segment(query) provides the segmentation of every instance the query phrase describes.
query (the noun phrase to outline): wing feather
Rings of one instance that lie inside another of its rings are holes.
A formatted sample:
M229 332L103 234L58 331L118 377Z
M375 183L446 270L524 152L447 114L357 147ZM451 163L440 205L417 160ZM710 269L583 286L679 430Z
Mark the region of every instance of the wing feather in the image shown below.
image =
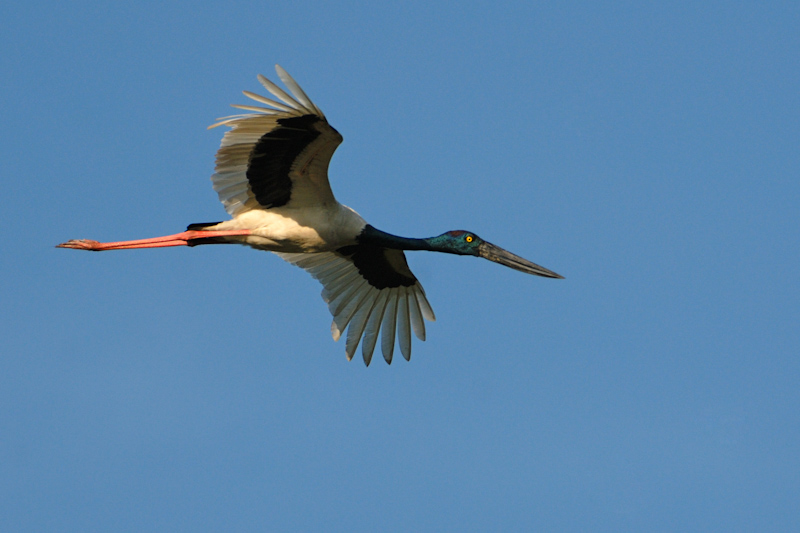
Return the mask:
M333 339L337 341L346 330L345 350L348 360L352 358L360 342L365 364L370 365L379 334L381 338L381 350L386 363L391 363L396 339L404 359L411 359L411 330L420 340L425 340L424 320L433 319L433 313L420 283L414 278L410 285L378 288L369 281L356 265L352 255L335 252L314 253L275 253L288 262L304 269L323 284L322 295L333 317L331 328Z
M262 75L260 74L256 77L262 85L271 93L280 100L291 107L299 110L306 114L314 114L313 110L306 107L289 95L274 83Z
M271 109L258 106L243 105L237 104L231 104L231 107L243 110L252 111L258 113L270 115L271 114L278 114L282 112L275 109Z
M369 291L358 305L357 311L353 315L347 334L346 349L346 354L349 361L354 355L363 334L368 321L380 294L379 291Z
M390 291L381 291L375 304L372 312L369 317L364 333L362 344L362 354L365 364L368 366L372 358L379 334Z
M427 299L424 291L420 285L418 292L415 292L416 299L420 307L421 312L425 320L432 321L436 320L434 312Z
M421 341L426 341L426 334L425 327L418 302L416 296L413 292L409 291L408 298L408 302L410 322L414 333Z
M345 310L350 303L364 287L368 282L359 276L357 272L352 276L342 280L344 283L341 291L334 299L329 302L329 310L334 317L340 319L335 321L338 323L345 319Z
M219 118L210 128L223 125L232 128L224 135L217 153L215 173L212 177L213 186L228 213L233 216L255 209L267 209L284 206L297 207L329 205L335 202L328 179L327 172L331 157L342 140L341 135L329 125L324 115L299 86L282 68L276 67L278 74L292 93L293 97L260 74L258 80L278 99L272 99L244 90L245 96L268 107L236 104L232 107L254 112Z
M386 309L381 326L381 348L383 356L387 364L391 364L393 356L393 352L395 344L395 339L397 319L397 314L398 288L390 289L391 294L387 303Z
M299 85L280 65L276 65L276 72L283 83L289 88L296 100L300 102L305 107L310 110L311 110L321 117L325 117L322 112L310 99Z
M410 360L411 354L411 344L410 323L407 287L399 287L399 293L397 314L398 330L398 337L401 353L406 360Z
M249 91L243 91L244 95L256 101L273 107L280 111L293 112L295 108L276 101Z
M343 306L338 314L334 314L334 321L339 331L343 333L363 304L364 306L368 300L371 292L367 283L359 285L359 288Z

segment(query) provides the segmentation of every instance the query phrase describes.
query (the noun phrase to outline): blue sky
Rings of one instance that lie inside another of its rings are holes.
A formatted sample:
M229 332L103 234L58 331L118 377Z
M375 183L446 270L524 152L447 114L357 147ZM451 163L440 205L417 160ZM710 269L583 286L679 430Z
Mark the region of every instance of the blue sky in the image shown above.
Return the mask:
M9 531L482 530L617 531L797 530L800 525L800 283L800 183L800 10L796 2L614 3L451 3L295 2L161 3L7 2L1 8L4 216L0 257L0 364L0 529ZM408 362L346 362L343 343L331 342L328 312L313 278L269 254L234 246L86 253L52 248L68 238L131 239L174 233L193 223L226 218L209 181L222 131L204 129L246 99L241 90L259 91L257 72L273 78L275 62L289 70L344 137L329 172L336 197L386 232L419 237L464 228L567 277L564 281L530 277L487 261L421 252L408 255L438 317Z

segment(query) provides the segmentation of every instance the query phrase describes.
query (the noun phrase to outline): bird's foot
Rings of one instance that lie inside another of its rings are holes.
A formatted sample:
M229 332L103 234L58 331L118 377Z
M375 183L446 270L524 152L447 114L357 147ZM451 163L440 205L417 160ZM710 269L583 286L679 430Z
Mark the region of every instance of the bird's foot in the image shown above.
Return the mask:
M84 239L74 239L58 245L55 247L64 248L68 248L84 250L93 250L95 251L99 249L101 244L97 241Z

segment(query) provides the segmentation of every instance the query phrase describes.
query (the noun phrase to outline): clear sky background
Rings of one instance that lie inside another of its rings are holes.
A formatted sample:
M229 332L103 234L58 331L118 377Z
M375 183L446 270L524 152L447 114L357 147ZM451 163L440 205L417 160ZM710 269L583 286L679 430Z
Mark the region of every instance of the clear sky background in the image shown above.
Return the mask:
M258 2L6 2L0 7L3 225L0 258L0 531L212 531L283 530L798 531L800 524L800 9L797 2L560 3L543 7L532 2ZM382 230L418 238L464 228L567 277L564 281L536 278L477 259L419 252L408 257L438 316L424 343L416 341L411 361L346 362L343 343L330 340L330 319L316 280L270 254L233 246L85 253L52 247L70 238L114 240L159 236L227 217L209 182L222 131L204 128L246 100L241 90L261 91L256 73L273 78L275 62L289 70L345 138L329 171L336 196Z

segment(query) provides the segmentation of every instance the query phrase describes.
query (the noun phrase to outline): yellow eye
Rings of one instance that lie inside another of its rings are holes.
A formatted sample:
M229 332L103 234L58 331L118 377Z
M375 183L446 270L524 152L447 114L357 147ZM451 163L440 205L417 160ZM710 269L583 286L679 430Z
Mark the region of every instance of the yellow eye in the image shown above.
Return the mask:
M468 234L465 238L465 239L467 243L471 243L473 240L473 236L469 235Z

